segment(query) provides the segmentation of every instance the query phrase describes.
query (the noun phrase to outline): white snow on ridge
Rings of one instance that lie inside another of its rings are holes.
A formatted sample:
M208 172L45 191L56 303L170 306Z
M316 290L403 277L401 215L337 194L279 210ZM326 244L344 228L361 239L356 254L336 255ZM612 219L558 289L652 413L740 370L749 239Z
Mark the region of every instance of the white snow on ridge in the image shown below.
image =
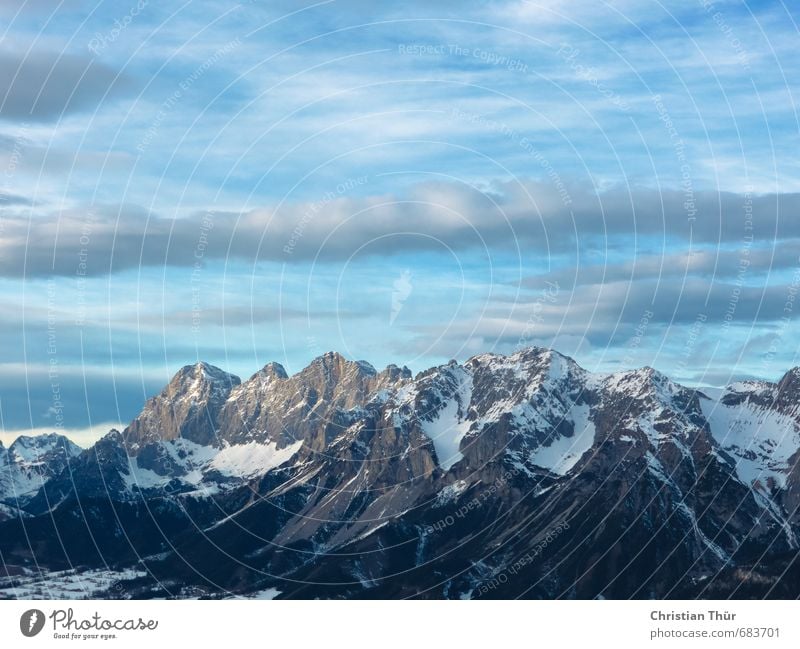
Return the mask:
M206 467L213 459L220 450L211 446L204 446L183 438L178 438L162 444L172 460L186 472L184 479L188 483L198 485L202 480L202 473Z
M0 477L0 498L9 499L23 498L34 494L47 482L47 478L38 472L35 467L27 466L21 466L13 463L4 467L3 473Z
M163 443L165 450L185 472L176 476L185 484L196 487L196 491L184 495L205 496L212 495L219 490L213 483L204 483L207 472L216 471L226 477L248 479L265 474L290 460L302 446L302 440L278 451L276 443L261 444L256 442L228 446L220 450L212 447L201 446L187 440L180 439ZM136 457L129 457L129 472L124 478L128 488L136 487L143 489L163 488L174 478L139 466Z
M531 453L530 460L534 465L544 468L559 475L564 475L569 472L592 446L594 442L595 432L595 425L589 418L590 407L586 405L574 405L569 412L574 425L574 433L572 437L560 436L552 440L548 446L541 446Z
M22 511L6 505L0 503L0 515L4 515L10 517L26 517L30 515Z
M434 506L442 506L448 502L454 500L467 489L468 485L466 481L461 480L455 483L447 485L439 491L434 502Z
M471 374L463 372L460 385L456 396L450 398L432 421L422 421L423 432L433 441L439 463L444 470L448 470L464 457L459 450L461 440L469 432L472 422L466 418L471 400L473 383Z
M727 564L730 560L730 556L718 545L711 540L702 530L699 525L695 515L685 502L682 501L678 503L678 509L689 521L698 540L722 562Z
M768 478L773 479L778 487L784 487L790 459L800 447L800 432L796 423L791 417L744 402L734 406L728 406L718 401L701 399L701 408L711 428L712 435L719 445L737 459L735 470L740 480L749 487L757 483L766 485Z
M800 432L794 419L775 411L757 406L748 401L743 401L737 405L725 405L720 400L725 393L763 389L764 382L744 382L727 387L717 399L700 399L701 409L709 424L713 439L736 460L735 471L738 479L751 490L757 502L781 527L786 535L790 547L798 548L798 541L789 522L785 519L781 508L772 498L770 481L778 488L785 488L790 460L800 447Z
M289 461L299 450L302 445L302 441L298 441L293 444L279 450L276 443L261 444L256 442L231 446L222 449L213 459L208 466L208 470L215 469L225 476L247 478L263 474Z
M162 476L151 470L139 467L136 458L131 457L129 460L129 474L122 476L128 489L135 487L142 489L150 489L165 486L171 479L166 476Z

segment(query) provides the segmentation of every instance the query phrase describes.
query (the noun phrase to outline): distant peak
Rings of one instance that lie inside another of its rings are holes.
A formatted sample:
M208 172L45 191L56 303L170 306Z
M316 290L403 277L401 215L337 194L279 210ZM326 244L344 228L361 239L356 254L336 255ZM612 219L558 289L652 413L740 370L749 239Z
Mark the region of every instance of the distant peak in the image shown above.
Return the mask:
M466 363L471 363L472 361L483 362L496 359L514 361L546 359L556 358L574 362L570 357L550 348L535 346L525 346L514 350L509 353L505 354L498 352L485 352L474 356L468 359Z
M377 370L369 362L362 360L358 360L354 362L364 371L368 374L373 375L377 374Z
M781 392L790 391L794 393L800 390L800 367L794 367L786 372L777 384Z
M795 379L800 378L800 367L794 367L790 369L785 373L783 378L793 378Z
M391 378L411 378L412 374L411 370L405 365L401 367L395 364L390 364L380 373Z
M643 377L649 379L653 378L658 379L668 378L662 373L649 365L636 368L619 371L615 374L633 377Z
M68 442L69 438L54 432L32 436L26 435L21 435L17 437L10 447L11 449L16 448L40 448L44 446L53 445L61 441Z
M334 351L330 351L316 358L311 362L310 367L318 366L322 366L326 368L337 367L341 368L348 367L354 367L365 374L372 375L377 374L377 371L372 364L363 360L350 360L339 353Z
M9 446L8 451L12 454L29 460L55 451L63 451L72 456L76 455L82 450L64 435L53 432L44 434L31 436L25 435L20 436Z
M260 375L281 379L288 379L288 374L285 369L280 363L274 362L270 362L265 365L260 371Z
M568 358L551 348L535 346L526 346L518 349L507 355L510 358L516 359L537 358L544 358L548 359L553 357Z
M607 375L604 379L604 384L608 390L630 392L634 390L645 391L654 391L665 394L673 394L684 388L673 381L666 375L650 366L645 366L640 368L618 372Z
M35 439L34 437L26 435L19 435L11 445L10 448L19 447L28 448L34 445Z
M236 385L240 383L239 377L226 372L220 368L203 361L199 361L192 365L187 365L181 368L173 377L172 382L182 382L186 380L202 380L212 382L223 382L229 384Z
M327 367L344 364L347 359L337 352L333 351L328 351L321 355L314 358L307 367L315 367L320 366Z
M347 360L343 355L338 352L334 351L328 351L316 358L315 360L320 361L345 361Z
M226 375L226 373L220 368L210 364L204 361L200 361L189 367L195 372L201 372L208 375L212 376L219 375Z
M123 436L121 432L117 429L112 429L97 441L100 443L116 443L123 444Z

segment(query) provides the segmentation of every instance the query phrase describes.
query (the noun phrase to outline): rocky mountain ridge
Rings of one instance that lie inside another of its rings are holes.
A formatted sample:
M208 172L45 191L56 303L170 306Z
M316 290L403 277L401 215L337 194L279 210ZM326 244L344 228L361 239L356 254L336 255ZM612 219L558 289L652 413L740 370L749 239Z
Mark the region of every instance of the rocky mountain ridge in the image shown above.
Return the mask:
M695 597L729 582L731 572L750 566L751 581L727 587L730 595L753 588L761 596L784 596L799 589L773 567L798 551L800 480L800 372L791 369L778 383L740 382L713 394L681 386L650 367L599 376L552 350L528 348L507 356L483 353L461 364L454 361L412 376L408 369L391 366L380 372L367 363L327 353L293 376L273 362L245 381L205 363L184 367L123 432L114 431L55 471L0 526L0 553L20 574L0 583L0 594L30 578L31 543L36 543L36 560L52 571L77 569L80 574L112 565L135 574L123 588L127 596L221 596L269 591L284 597ZM774 575L759 581L760 570Z

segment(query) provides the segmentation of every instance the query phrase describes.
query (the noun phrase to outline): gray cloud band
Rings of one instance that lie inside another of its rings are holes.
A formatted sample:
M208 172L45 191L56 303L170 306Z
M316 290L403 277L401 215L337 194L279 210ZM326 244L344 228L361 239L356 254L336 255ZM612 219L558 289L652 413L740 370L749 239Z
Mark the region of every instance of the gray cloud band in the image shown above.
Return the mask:
M533 181L524 183L495 183L487 194L458 184L424 184L413 187L405 197L375 196L356 198L344 196L333 199L308 220L308 206L300 203L242 213L215 211L214 234L204 252L204 260L232 258L249 262L273 260L289 263L317 258L328 260L346 259L356 250L363 247L362 254L384 254L423 250L464 249L487 246L492 250L517 254L517 246L528 254L553 254L574 251L576 241L593 241L603 249L621 248L629 253L632 237L655 237L668 241L729 246L737 251L747 239L754 261L760 254L765 265L776 257L758 249L800 238L800 194L751 195L696 191L697 220L687 222L682 191L612 190L598 195L581 186L571 187L572 203L566 207L554 187ZM83 274L91 276L143 266L193 267L197 262L195 253L203 214L170 220L131 206L109 209L97 208L31 216L25 211L6 210L3 235L0 239L0 273L4 276L74 275L80 260ZM303 237L296 240L290 256L285 253L286 242L291 240L299 224L303 225ZM87 221L87 214L91 214L91 244L87 247L81 244ZM650 259L650 263L664 267L662 261ZM611 273L627 272L612 268Z
M113 69L92 59L87 55L76 55L44 51L35 51L23 56L19 53L0 50L0 88L4 88L0 96L0 118L13 120L42 121L54 120L65 114L85 110L94 110L102 100L114 98L131 83L126 75L120 75Z

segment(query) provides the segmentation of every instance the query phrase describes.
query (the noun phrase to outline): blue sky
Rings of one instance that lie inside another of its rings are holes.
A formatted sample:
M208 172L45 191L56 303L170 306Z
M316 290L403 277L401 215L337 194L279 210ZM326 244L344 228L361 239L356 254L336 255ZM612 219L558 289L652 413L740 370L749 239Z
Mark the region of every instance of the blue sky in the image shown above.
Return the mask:
M485 351L509 352L524 344L552 346L597 371L650 364L687 383L719 385L740 377L776 378L798 362L796 293L800 284L800 123L795 100L799 78L797 9L780 2L589 2L584 0L408 3L391 7L365 2L120 2L13 0L0 6L0 296L0 413L7 438L20 431L58 428L95 433L111 422L127 422L179 367L202 358L246 378L271 359L294 371L330 348L380 366L392 362L418 369Z

